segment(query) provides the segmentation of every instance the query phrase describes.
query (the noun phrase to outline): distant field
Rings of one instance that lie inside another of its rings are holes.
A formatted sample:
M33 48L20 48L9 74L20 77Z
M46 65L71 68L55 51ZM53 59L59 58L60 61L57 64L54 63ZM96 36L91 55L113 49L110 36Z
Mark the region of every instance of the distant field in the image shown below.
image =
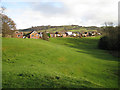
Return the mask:
M88 30L84 29L81 29L77 30L69 30L67 31L78 32L83 32L94 31L98 31L96 30Z
M3 79L3 88L117 88L118 86L118 58L111 56L108 52L104 50L100 50L97 48L97 44L100 37L86 37L88 38L83 38L79 39L75 38L50 38L50 41L46 41L39 39L27 39L7 38L3 38L2 55L3 63L2 61L3 73L2 71Z
M58 29L54 28L50 28L50 29L41 30L37 30L38 32L42 32L46 31L56 33L54 32L58 32L65 31L64 28L56 28ZM83 32L94 31L98 31L96 30L88 30L85 28L82 27L78 29L69 30L65 30L67 31L78 32ZM28 30L26 30L28 31L24 31L24 33L32 32Z

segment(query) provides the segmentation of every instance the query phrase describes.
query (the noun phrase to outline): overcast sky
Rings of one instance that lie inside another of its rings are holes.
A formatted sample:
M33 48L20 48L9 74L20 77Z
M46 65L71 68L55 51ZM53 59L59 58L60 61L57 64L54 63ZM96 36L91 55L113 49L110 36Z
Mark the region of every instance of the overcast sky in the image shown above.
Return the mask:
M103 25L104 22L112 22L116 25L117 25L118 19L118 1L120 0L2 0L0 5L3 6L7 7L6 8L5 14L9 16L16 23L17 27L17 29L23 29L28 28L33 26L50 25L70 25L75 24L73 25L91 26L99 26Z

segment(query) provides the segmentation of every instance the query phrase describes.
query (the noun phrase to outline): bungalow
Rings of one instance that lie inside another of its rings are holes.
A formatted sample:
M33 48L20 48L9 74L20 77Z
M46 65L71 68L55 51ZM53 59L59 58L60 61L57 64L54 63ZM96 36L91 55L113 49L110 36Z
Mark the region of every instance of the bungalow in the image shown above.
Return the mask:
M15 31L14 33L14 37L17 38L23 38L23 32Z
M30 38L39 39L40 37L40 35L35 31L34 31L30 34Z

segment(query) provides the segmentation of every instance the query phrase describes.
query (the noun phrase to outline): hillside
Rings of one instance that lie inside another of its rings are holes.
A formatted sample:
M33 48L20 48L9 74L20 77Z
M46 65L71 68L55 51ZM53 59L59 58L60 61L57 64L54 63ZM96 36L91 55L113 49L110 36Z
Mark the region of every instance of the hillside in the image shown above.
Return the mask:
M51 32L55 32L53 33L57 32L61 32L64 31L65 32L66 31L79 32L91 31L95 31L101 29L98 27L92 26L88 27L84 27L76 25L67 25L65 26L38 26L25 29L21 29L18 31L25 32L30 32L34 30L40 32L46 31Z
M99 37L89 37L87 38L83 38L79 39L73 38L50 38L50 41L46 41L39 39L27 39L7 38L3 38L2 55L3 63L2 61L3 73L2 71L3 79L3 88L55 88L100 88L98 87L107 88L117 88L118 86L118 72L117 74L118 66L118 59L110 55L107 51L97 49L97 44Z

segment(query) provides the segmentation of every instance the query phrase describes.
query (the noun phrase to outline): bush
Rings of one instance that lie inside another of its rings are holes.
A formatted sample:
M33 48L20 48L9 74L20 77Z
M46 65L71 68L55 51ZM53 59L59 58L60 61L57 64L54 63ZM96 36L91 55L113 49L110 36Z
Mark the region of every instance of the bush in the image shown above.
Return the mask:
M46 32L43 32L43 37L42 38L43 40L47 40L48 42L49 38Z
M98 46L101 50L102 49L108 50L108 37L107 36L103 36L105 37L100 38Z
M47 34L49 37L50 39L50 33L47 33Z
M98 46L100 49L109 50L113 50L120 51L120 46L119 48L120 44L120 31L118 27L106 27L103 32L104 34L104 36L100 38L98 45Z

